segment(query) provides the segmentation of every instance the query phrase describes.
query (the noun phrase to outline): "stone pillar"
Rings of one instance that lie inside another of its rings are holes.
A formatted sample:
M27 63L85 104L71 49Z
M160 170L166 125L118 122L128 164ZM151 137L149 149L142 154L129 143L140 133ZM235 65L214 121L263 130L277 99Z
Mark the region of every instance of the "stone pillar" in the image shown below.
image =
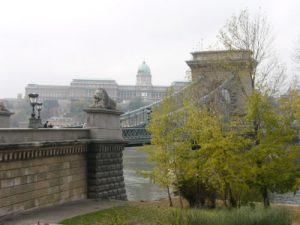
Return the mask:
M0 128L9 128L10 126L10 116L14 114L14 113L7 111L8 110L2 111L0 109Z
M43 126L41 119L37 118L29 118L28 128L42 128Z
M120 116L122 112L115 110L111 110L100 108L89 108L85 110L87 113L87 126L90 130L90 137L91 139L88 150L88 161L87 165L88 179L88 198L97 199L108 199L127 200L127 199L123 174L123 155L122 151L124 150L126 142L123 140L120 125Z
M247 98L251 95L253 90L252 86L251 75L256 65L256 61L252 57L252 52L248 50L227 50L223 51L203 51L190 53L192 54L192 59L186 62L191 70L192 81L198 84L193 87L197 90L197 94L201 97L220 87L221 83L225 85L225 80L229 81L225 88L222 86L222 95L226 95L226 100L229 106L228 107L232 115L245 115L247 110Z

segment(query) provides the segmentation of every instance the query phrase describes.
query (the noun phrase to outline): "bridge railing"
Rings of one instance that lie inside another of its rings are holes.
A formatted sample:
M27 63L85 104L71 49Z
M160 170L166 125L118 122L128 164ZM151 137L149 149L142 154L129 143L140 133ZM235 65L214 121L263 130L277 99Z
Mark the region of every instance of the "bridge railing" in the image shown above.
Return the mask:
M140 145L149 144L151 141L151 134L144 128L130 128L126 127L128 128L123 128L122 131L123 138L128 142L128 145Z
M148 105L126 113L122 114L120 120L122 128L137 127L145 127L149 122L151 117L151 113L154 108L159 106L164 99L161 100ZM228 97L230 96L225 96L226 93L224 92L227 85L233 80L234 76L232 73L226 80L221 83L214 89L207 93L202 93L203 95L198 98L194 99L195 104L201 105L205 104L211 100L213 96L217 94L224 98L223 100L228 103ZM189 88L198 87L194 85L196 85L201 81L195 81L186 86L178 91L173 93L170 97L176 99L176 106L178 110L183 107L184 96Z
M150 104L146 106L138 108L138 109L122 114L120 120L121 126L122 128L133 127L145 127L149 122L151 117L151 113L153 109L159 106L164 99L163 99L156 102ZM178 91L174 92L170 97L175 97L178 99L182 99L178 96L183 96L184 92L192 83L190 85L186 86Z
M158 101L151 104L129 112L122 114L120 122L121 122L122 132L123 137L129 144L127 145L140 145L147 144L151 142L151 135L147 131L145 127L149 122L151 118L151 114L152 110L160 105L165 99ZM230 97L226 91L229 83L234 79L234 75L232 73L226 80L217 84L214 89L207 92L200 93L199 96L193 96L193 99L188 99L197 105L201 105L206 104L213 100L217 95L219 99L219 106L223 108L224 111L229 111ZM188 88L199 88L195 85L199 82L197 81L176 92L169 96L171 98L175 98L175 102L176 106L174 107L176 110L170 113L175 113L183 110L184 99L186 96Z

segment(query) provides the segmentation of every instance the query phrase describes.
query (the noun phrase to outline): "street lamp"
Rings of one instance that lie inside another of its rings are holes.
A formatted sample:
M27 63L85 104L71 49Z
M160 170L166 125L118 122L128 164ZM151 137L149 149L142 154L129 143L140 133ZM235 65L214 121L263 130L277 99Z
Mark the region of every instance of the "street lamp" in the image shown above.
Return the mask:
M37 102L36 104L38 112L38 119L40 119L40 113L42 109L43 105L43 103L41 102Z
M31 128L39 128L43 127L41 122L40 113L41 109L42 111L42 103L40 102L38 102L38 97L39 95L35 93L31 93L27 95L29 96L30 104L32 107L32 113L30 118L29 119L29 123L28 127ZM37 108L38 112L38 116L36 119L35 107Z
M31 118L35 118L35 107L37 103L37 100L39 95L35 93L31 93L27 96L29 96L30 103L32 107L32 111Z

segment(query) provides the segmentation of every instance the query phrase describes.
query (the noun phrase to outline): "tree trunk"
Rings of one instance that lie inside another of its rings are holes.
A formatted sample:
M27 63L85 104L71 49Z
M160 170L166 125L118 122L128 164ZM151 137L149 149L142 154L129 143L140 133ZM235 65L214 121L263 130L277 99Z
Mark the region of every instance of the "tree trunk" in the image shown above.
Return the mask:
M229 201L229 208L236 208L237 207L237 203L236 200L233 195L230 185L228 185L228 189Z
M225 186L224 193L224 204L226 208L228 208L227 199L227 190Z
M173 204L170 192L170 190L169 186L167 186L167 190L169 201L169 206L172 207L173 207Z
M270 202L267 188L265 186L262 191L264 206L266 208L270 207Z
M179 197L180 203L180 207L183 208L182 196L180 190L179 193Z

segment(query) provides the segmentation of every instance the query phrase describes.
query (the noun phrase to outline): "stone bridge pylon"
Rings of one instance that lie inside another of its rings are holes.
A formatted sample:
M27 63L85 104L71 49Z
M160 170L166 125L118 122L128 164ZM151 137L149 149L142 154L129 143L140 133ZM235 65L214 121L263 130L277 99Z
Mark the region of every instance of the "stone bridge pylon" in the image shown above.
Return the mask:
M252 59L252 52L249 50L227 50L225 51L203 51L190 53L192 54L192 59L186 62L191 70L191 78L194 85L193 89L197 89L193 92L197 94L197 98L207 97L201 102L205 104L213 101L221 106L226 104L230 114L239 115L246 113L247 97L251 95L253 90L251 78L253 71L256 66L256 62Z

